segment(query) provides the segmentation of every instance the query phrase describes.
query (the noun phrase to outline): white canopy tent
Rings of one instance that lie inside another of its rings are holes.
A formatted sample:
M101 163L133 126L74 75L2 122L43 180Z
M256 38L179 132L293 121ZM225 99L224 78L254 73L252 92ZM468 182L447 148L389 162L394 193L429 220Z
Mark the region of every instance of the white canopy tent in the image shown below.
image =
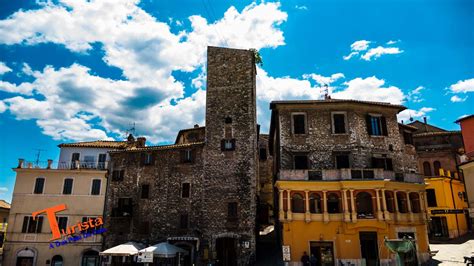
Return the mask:
M104 251L99 253L101 256L130 256L137 255L139 251L139 250L144 248L144 245L134 242L128 242L123 244L122 244L108 249Z
M152 246L139 250L139 252L152 252L156 257L167 258L173 258L177 256L177 253L181 253L187 256L188 252L188 251L173 245L166 242L161 242L163 243L156 244Z

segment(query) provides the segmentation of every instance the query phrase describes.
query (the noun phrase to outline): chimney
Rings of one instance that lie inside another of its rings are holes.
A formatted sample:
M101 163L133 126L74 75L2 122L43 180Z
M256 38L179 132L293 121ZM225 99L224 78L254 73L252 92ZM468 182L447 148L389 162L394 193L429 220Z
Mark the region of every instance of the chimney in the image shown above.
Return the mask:
M145 147L146 139L145 137L138 137L136 143L136 147L138 148Z
M51 169L51 166L53 162L53 160L49 159L47 161L47 169Z
M427 117L425 116L424 118L423 116L424 124L427 124Z
M17 168L23 168L24 160L25 159L20 159L22 158L18 159L18 164Z
M194 128L198 128L199 126L199 124L195 124L194 127Z

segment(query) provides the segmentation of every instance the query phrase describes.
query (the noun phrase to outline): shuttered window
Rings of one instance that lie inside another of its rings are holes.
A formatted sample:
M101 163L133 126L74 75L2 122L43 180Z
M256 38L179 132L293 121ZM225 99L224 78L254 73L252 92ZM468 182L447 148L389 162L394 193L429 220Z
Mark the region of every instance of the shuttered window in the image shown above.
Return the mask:
M43 221L43 217L42 216L36 217L36 219L34 221L32 216L25 216L23 222L22 229L22 233L41 233Z
M305 134L306 132L306 116L303 114L294 114L293 116L292 114L293 120L293 134Z
M36 178L34 190L34 194L41 194L43 193L45 180L44 178Z
M100 194L101 184L101 180L99 179L94 179L92 182L91 195L98 195Z
M372 136L387 136L388 134L386 119L384 116L377 116L367 115L367 124L368 134Z
M60 231L62 230L66 231L67 227L68 217L56 217L58 225Z
M342 134L346 133L346 127L345 114L339 114L335 113L337 114L333 114L333 133L336 134Z
M73 183L73 179L69 178L67 178L64 180L63 193L63 194L68 195L72 194Z

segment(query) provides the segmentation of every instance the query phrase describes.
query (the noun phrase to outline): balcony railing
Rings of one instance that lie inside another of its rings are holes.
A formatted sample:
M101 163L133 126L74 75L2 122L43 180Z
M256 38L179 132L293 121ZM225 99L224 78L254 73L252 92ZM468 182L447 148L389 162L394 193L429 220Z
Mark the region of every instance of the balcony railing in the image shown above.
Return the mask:
M416 183L423 183L423 179L421 175L414 173L398 173L380 168L347 168L343 169L336 169L302 170L288 169L280 170L278 178L280 180L299 180L316 181L320 180L327 181L354 180L383 180L387 179L393 181Z
M69 169L74 170L78 169L85 170L106 170L108 166L108 161L102 162L95 162L79 161L79 160L72 162L56 162L52 160L44 161L34 161L36 162L24 161L23 159L19 159L19 163L17 168L26 169Z

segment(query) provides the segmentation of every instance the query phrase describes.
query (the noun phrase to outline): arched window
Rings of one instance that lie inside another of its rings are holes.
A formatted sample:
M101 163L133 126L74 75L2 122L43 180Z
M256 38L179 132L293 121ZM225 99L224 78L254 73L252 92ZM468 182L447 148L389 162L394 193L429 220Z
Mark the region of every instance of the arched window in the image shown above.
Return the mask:
M389 191L385 191L386 204L387 210L388 212L393 213L395 212L395 209L394 196L393 192Z
M372 200L372 196L370 193L366 192L361 192L357 194L356 199L356 203L357 213L359 218L373 218L374 213L373 208Z
M82 258L82 266L99 266L99 254L97 251L91 250L87 250L89 251L84 252Z
M411 207L413 213L419 213L421 212L421 208L419 194L413 192L409 194L410 201Z
M51 266L62 266L63 264L63 260L62 256L58 255L57 255L53 256L53 257L51 261Z
M430 176L432 175L431 172L431 167L429 162L425 161L423 164L423 169L425 177L426 176Z
M305 205L304 199L302 195L297 193L292 195L292 201L291 199L292 207L292 212L295 213L304 213L305 211L304 205Z
M331 193L328 195L327 202L328 213L339 213L341 212L339 196L335 193Z
M440 172L441 164L439 161L434 161L433 165L434 169L434 175L436 176L440 176Z
M322 213L321 195L320 197L320 195L316 193L312 193L310 196L309 200L310 206L310 212L313 213Z
M401 213L406 213L408 212L407 201L406 193L402 192L397 192L397 201L400 214Z

